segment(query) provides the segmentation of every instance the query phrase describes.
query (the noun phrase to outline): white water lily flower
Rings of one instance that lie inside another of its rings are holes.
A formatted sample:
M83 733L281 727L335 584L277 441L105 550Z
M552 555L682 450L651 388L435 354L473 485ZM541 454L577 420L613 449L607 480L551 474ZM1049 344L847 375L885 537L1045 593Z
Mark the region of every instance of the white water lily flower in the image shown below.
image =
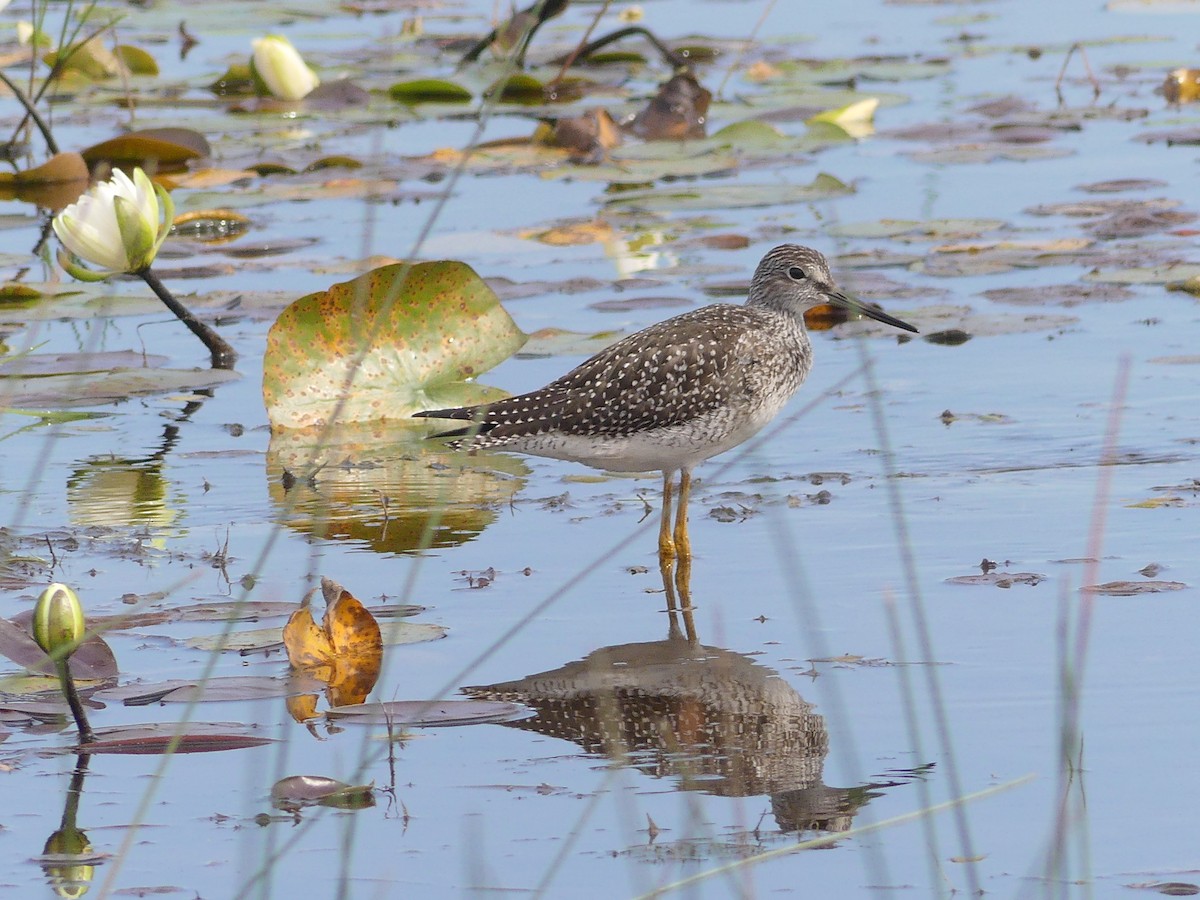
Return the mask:
M320 84L319 78L308 66L298 52L286 37L275 35L269 35L252 41L253 49L252 62L254 70L272 95L280 99L296 101L305 97Z
M98 183L54 218L52 227L65 248L77 258L100 267L102 271L86 270L60 257L60 261L68 272L81 280L98 280L114 274L141 272L150 266L172 225L174 206L166 190L152 183L141 168L134 168L132 179L120 170L115 170L108 181Z

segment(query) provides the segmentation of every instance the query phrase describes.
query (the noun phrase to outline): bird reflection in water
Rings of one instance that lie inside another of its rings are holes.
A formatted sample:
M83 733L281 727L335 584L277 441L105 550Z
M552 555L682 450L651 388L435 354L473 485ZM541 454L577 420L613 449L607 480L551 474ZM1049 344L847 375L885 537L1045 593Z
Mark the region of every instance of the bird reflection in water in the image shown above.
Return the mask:
M740 653L698 643L688 588L690 560L682 559L673 571L669 563L661 566L669 616L669 634L666 640L608 646L554 670L498 684L465 687L461 690L473 698L517 701L535 710L536 716L505 725L571 741L587 752L618 760L650 776L677 778L680 788L724 797L769 796L775 821L781 831L848 831L858 810L886 788L910 781L917 773L849 788L829 787L821 779L829 738L823 717L773 670Z

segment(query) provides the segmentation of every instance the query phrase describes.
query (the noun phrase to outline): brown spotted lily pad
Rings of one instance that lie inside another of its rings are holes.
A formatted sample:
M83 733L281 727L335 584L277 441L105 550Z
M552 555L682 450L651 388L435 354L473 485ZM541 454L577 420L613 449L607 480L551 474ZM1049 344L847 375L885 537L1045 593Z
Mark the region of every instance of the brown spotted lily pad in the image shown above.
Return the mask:
M302 298L284 310L269 331L264 359L263 394L272 428L316 428L335 420L344 424L407 418L422 409L480 403L503 394L470 380L502 361L522 346L525 337L488 287L468 265L454 261L387 265L352 280Z

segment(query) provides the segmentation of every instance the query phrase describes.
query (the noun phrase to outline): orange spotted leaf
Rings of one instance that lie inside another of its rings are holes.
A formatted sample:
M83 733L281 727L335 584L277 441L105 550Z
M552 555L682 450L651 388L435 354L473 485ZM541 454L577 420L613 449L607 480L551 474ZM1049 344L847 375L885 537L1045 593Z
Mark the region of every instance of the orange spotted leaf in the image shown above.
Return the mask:
M336 417L340 423L361 423L390 419L405 419L422 409L486 402L504 394L476 383L472 379L512 355L526 340L492 291L469 266L456 261L396 264L379 267L355 279L299 299L283 311L269 331L264 359L263 396L273 429L321 427Z

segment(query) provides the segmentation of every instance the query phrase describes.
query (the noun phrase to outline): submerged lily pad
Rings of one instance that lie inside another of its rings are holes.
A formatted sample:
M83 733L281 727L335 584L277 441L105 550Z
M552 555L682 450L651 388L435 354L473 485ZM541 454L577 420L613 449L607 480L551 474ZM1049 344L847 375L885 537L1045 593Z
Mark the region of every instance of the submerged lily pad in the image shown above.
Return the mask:
M364 808L374 805L373 784L353 785L323 776L298 775L287 777L276 782L271 791L272 804L278 808L291 810L313 805L344 809Z
M343 424L405 418L422 409L477 403L500 397L502 392L468 381L519 350L526 339L490 289L468 265L455 261L388 265L324 291L303 297L284 310L269 331L264 361L263 396L273 428L318 427L335 420Z

